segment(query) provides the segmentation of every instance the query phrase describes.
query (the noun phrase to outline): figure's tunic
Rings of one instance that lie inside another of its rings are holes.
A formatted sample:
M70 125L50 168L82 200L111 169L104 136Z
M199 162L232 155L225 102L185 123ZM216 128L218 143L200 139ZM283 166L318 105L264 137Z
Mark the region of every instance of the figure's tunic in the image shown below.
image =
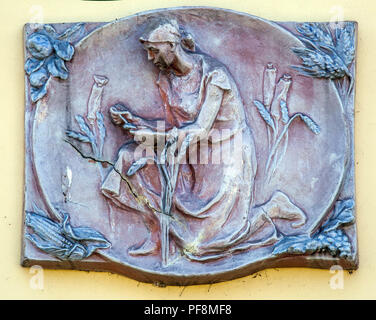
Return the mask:
M254 181L256 170L255 148L250 130L246 123L243 104L234 80L224 66L212 58L201 54L192 55L197 62L191 73L183 77L179 77L162 72L157 82L166 111L165 120L172 126L179 128L186 128L194 123L202 109L209 85L214 85L223 90L223 99L209 134L208 143L203 140L190 146L186 163L180 165L176 188L173 200L172 213L173 218L170 222L170 237L186 256L194 260L203 260L217 258L234 251L249 248L248 242L254 231L250 221L249 214L252 203ZM149 213L150 217L158 217L160 209L160 197L161 189L158 170L154 164L149 164L130 178L126 184L115 170L111 171L102 186L102 192L116 204L127 211L134 210ZM116 170L125 174L134 160L134 150L137 145L131 144L121 149L115 166ZM135 194L143 196L148 201L136 201ZM205 160L205 152L209 156Z

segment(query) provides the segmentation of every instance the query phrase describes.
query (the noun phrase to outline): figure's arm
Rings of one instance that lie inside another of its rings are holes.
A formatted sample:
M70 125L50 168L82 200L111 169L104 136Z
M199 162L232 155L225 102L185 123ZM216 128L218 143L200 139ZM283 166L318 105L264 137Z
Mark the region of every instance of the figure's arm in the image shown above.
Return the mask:
M196 143L200 140L207 139L209 133L212 127L222 102L224 90L213 84L208 84L207 93L199 114L195 122L177 130L178 137L180 137L178 144L180 145L179 149L182 157L183 157L187 149L192 143ZM166 132L154 131L149 128L143 128L129 131L134 135L136 141L144 141L148 145L154 142L161 142L163 146L165 141L171 138L174 128Z
M153 130L156 130L158 127L158 121L165 121L162 119L155 119L149 120L151 119L145 119L136 115L131 115L131 118L129 122L130 122L136 126L137 127L142 127L149 128Z
M126 129L133 129L140 128L138 129L146 128L157 129L158 125L158 121L162 121L162 119L158 119L148 120L133 114L129 111L127 109L123 104L117 104L109 108L110 113L112 121L117 125L122 126ZM129 128L126 127L129 125Z
M178 149L179 153L177 159L178 163L185 157L187 150L191 144L197 143L199 141L204 139L208 139L209 133L213 125L219 111L222 102L224 91L216 85L210 84L207 89L207 94L197 119L193 124L188 125L184 127L179 130L179 137L182 133L183 138L180 145Z
M183 139L179 148L179 159L184 158L186 151L190 145L199 141L207 138L219 111L222 102L224 90L213 84L209 84L207 89L207 93L199 114L195 122L180 129L179 132L179 136L182 135Z
M222 102L224 90L213 84L209 84L207 88L207 93L199 114L195 122L184 127L179 130L186 135L192 135L196 138L202 139L207 138L208 134L211 129L219 111Z
M183 154L190 144L191 144L208 137L209 132L212 127L222 102L224 90L213 84L208 84L207 93L199 114L195 122L179 129L177 132L179 137L185 138L179 142L181 142L181 150ZM151 130L148 127L143 129L133 130L129 131L135 136L135 141L166 141L171 135L173 129L165 133Z

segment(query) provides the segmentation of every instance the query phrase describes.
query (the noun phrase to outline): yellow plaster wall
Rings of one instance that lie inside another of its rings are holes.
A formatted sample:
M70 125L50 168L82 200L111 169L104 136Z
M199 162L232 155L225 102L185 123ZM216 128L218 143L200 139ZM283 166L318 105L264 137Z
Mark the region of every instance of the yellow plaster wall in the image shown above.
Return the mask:
M0 66L0 138L0 299L286 299L353 299L376 298L376 205L374 192L376 155L375 149L376 117L376 88L375 84L376 66L376 3L372 0L288 0L179 0L125 0L121 1L37 0L0 1ZM358 271L344 274L344 288L335 290L330 287L332 274L327 270L301 269L269 269L252 276L217 284L186 287L172 287L160 288L128 279L122 276L107 273L44 270L44 285L42 290L33 289L30 283L32 276L29 269L20 267L21 234L23 191L24 131L23 126L24 98L23 44L22 26L33 18L37 9L42 7L44 22L108 21L146 10L184 5L189 6L210 6L227 8L248 13L272 20L289 21L327 21L343 9L344 19L358 21L359 27L355 137L356 147L356 176L357 220L359 233L360 267Z

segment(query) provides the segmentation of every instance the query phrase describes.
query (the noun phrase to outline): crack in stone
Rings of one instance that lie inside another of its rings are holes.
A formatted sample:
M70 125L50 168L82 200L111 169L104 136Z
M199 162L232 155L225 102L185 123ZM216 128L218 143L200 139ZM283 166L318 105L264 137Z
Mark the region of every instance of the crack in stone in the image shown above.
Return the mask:
M68 139L64 139L65 143L66 142L74 148L84 159L88 159L98 163L101 163L106 164L111 166L115 172L119 174L120 177L127 185L132 194L135 198L137 202L142 203L143 203L152 210L159 213L163 213L162 211L157 209L153 207L147 199L147 198L138 194L137 193L132 185L129 180L125 177L123 175L115 166L115 164L107 160L102 159L98 159L92 156L83 154L81 150L75 145L70 141Z

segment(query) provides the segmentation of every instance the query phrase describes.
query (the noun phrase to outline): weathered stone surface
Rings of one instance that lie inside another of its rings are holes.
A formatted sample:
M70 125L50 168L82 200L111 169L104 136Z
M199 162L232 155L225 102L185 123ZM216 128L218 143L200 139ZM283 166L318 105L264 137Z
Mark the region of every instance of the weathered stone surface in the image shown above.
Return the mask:
M26 266L37 264L51 268L76 268L82 270L104 270L117 272L142 281L172 284L195 284L222 281L246 275L264 268L298 266L327 268L336 263L348 269L357 269L358 259L354 213L353 150L353 114L356 23L348 22L335 30L328 24L275 23L245 14L211 8L179 8L149 12L108 23L44 26L43 30L32 25L25 26L26 118L25 221L22 264ZM142 136L153 137L160 143L147 159L136 153ZM163 148L172 154L174 145L181 156L178 166L167 155L167 163L160 162ZM200 145L186 136L197 137L200 132ZM197 149L208 151L208 159L201 153ZM163 121L164 130L156 131ZM184 150L184 140L190 149Z

